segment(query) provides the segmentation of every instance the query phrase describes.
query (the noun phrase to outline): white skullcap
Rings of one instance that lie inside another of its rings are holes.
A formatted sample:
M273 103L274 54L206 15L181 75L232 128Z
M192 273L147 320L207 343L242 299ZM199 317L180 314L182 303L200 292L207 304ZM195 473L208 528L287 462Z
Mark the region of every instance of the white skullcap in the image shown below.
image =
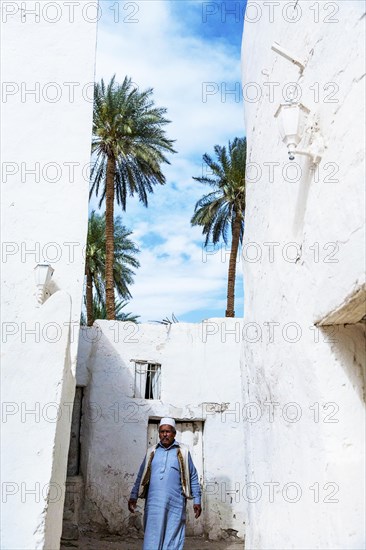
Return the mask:
M169 425L173 427L174 429L176 428L176 424L174 419L169 417L164 417L160 419L159 427L163 425Z

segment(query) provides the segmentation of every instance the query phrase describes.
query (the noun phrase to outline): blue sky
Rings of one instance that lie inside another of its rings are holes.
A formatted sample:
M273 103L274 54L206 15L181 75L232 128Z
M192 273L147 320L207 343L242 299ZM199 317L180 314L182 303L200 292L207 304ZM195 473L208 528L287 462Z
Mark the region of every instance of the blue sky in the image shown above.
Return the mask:
M157 187L149 199L149 205L147 209L133 198L128 201L126 213L116 208L116 214L121 214L124 224L133 231L133 238L140 248L139 260L142 266L136 272L135 283L131 288L133 296L127 310L141 316L141 321L159 320L174 313L180 321L197 322L210 317L221 317L225 315L227 274L229 253L224 244L205 251L201 229L189 225L196 201L207 191L206 187L193 180L192 176L202 176L202 154L212 153L214 144L226 145L229 139L244 135L244 116L239 90L241 77L240 60L244 1L205 2L179 0L167 1L144 0L140 1L101 2L102 12L98 30L96 78L108 80L115 73L119 82L127 75L142 89L153 86L155 103L168 109L167 117L172 121L167 127L168 137L176 140L175 147L178 153L170 156L171 166L165 165L166 185ZM236 315L243 316L243 294L242 265L239 261L236 291ZM97 200L92 200L91 207L97 209Z

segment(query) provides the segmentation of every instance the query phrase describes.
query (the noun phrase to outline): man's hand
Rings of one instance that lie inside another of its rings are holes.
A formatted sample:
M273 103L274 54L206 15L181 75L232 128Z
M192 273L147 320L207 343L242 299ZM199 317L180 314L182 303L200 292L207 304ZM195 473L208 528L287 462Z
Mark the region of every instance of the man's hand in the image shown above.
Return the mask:
M134 513L136 508L137 500L133 499L129 499L128 504L128 508L130 512Z
M193 507L195 515L195 518L198 519L201 514L202 508L201 509L201 505L197 504L194 504Z

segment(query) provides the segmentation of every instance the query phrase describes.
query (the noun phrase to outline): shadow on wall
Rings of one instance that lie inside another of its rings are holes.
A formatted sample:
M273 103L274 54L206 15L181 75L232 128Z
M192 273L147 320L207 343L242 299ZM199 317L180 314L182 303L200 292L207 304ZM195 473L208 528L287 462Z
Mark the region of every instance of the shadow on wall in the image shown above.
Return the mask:
M366 364L364 352L365 349L366 325L365 321L354 324L323 326L319 327L323 333L324 337L324 341L328 341L337 360L344 370L359 400L365 402Z
M121 534L130 531L139 531L138 518L132 522L128 516L126 486L131 487L123 463L127 448L134 445L133 430L129 441L123 441L122 431L141 421L136 403L128 398L133 396L134 382L130 365L125 365L116 348L102 332L96 323L93 327L83 328L80 335L77 371L77 380L78 388L75 396L68 463L67 496L65 500L63 533L61 538L65 541L78 540L80 528L95 529L99 532Z
M298 184L299 185L296 206L294 210L293 225L293 234L296 236L301 235L303 228L306 210L307 209L308 199L311 184L314 179L315 174L315 170L311 168L311 163L309 159L305 157L301 166L302 171L302 175Z
M131 372L131 365L126 363L120 356L117 346L126 335L120 333L119 328L127 324L118 323L118 331L113 331L113 339L109 339L94 325L98 335L92 345L92 353L89 359L90 382L87 387L84 402L81 438L82 454L81 462L85 483L85 496L81 519L84 525L95 526L100 530L116 534L123 534L131 530L130 515L127 510L127 502L133 480L126 467L126 461L136 445L135 427L144 421L139 405L134 398L134 378ZM141 408L146 410L146 405Z
M210 509L210 517L216 519L204 522L204 530L205 538L216 540L239 541L238 532L234 527L235 514L233 511L233 504L242 502L245 497L245 490L244 483L234 482L225 476L217 476L214 478L205 477L203 492L203 503L204 511ZM224 463L222 468L225 469Z

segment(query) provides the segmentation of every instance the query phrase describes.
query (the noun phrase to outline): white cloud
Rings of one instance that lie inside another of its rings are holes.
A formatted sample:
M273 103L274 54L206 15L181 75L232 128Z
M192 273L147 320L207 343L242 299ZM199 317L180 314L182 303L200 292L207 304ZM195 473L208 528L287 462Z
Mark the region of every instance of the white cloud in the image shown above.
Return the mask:
M151 247L141 247L140 261L142 266L138 271L135 284L132 288L133 298L131 306L136 313L142 314L142 320L152 320L161 319L173 312L178 316L197 310L205 310L212 309L219 310L218 314L224 316L228 265L229 259L229 248L224 245L212 246L207 250L202 247L201 229L190 227L189 216L178 216L172 211L159 219L153 226L143 221L139 222L135 225L134 236L139 244L152 230L155 236L159 236L158 244ZM239 261L238 266L238 276L241 271L241 265ZM242 307L238 304L237 311ZM203 313L202 317L208 316Z
M155 102L168 108L168 116L172 121L168 133L177 139L177 149L184 154L195 153L217 143L225 142L227 137L243 133L243 117L241 104L230 101L231 95L225 95L225 84L228 90L232 81L238 81L240 76L240 65L239 54L234 58L232 48L219 42L217 44L189 35L189 26L175 20L171 8L171 2L149 1L137 2L139 10L136 16L140 22L133 24L124 23L100 25L99 32L97 56L97 78L103 77L108 80L115 72L121 81L127 73L140 88L154 87ZM202 92L203 83L214 83L221 89L213 95L206 97L207 101L203 103Z

